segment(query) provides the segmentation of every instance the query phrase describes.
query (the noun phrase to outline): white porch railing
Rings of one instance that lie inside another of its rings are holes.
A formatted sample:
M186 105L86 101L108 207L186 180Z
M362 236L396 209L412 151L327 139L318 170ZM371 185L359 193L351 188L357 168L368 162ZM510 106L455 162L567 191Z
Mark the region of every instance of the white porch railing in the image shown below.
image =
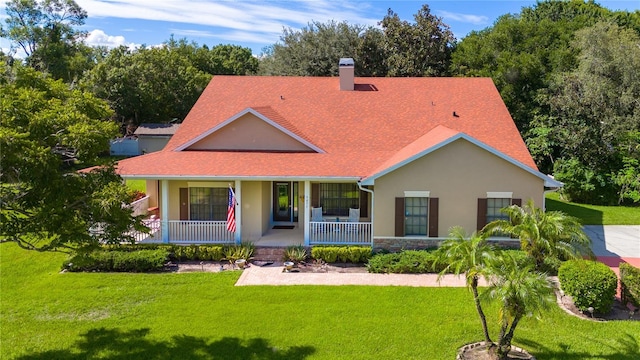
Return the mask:
M348 244L353 245L371 245L371 232L372 224L369 222L310 222L310 245Z
M234 243L234 233L228 232L226 228L226 221L190 221L170 220L168 223L168 237L169 243ZM132 232L131 235L134 236L136 242L162 242L163 238L162 233L162 221L158 219L152 220L144 220L144 224L152 230L147 234L140 232Z
M234 242L234 234L226 230L226 221L168 221L169 237L169 243L230 243Z
M133 210L133 216L146 215L149 207L149 197L148 195L141 198L131 203L130 206Z

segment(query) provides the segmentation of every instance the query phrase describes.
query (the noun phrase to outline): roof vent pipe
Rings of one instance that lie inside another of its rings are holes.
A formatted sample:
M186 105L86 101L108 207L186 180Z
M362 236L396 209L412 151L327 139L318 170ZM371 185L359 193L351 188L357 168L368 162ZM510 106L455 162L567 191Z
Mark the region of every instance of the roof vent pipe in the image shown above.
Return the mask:
M354 60L351 58L340 58L339 63L339 67L340 89L342 91L354 91Z

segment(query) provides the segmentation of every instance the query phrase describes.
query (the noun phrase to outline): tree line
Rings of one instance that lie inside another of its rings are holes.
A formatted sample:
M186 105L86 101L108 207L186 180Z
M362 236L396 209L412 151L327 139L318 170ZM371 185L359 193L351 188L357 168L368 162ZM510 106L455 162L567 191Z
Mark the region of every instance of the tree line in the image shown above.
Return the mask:
M51 194L50 204L75 177L65 175L67 161L92 162L107 145L106 139L144 122L182 121L212 76L223 74L252 75L336 76L339 57L353 57L356 63L356 76L485 76L493 79L540 169L565 183L564 194L573 201L606 204L640 204L640 21L640 12L611 11L591 1L541 1L514 14L503 15L491 26L457 41L447 24L423 4L410 21L401 19L391 8L376 27L332 21L311 22L300 30L285 28L278 42L265 48L258 58L248 48L229 44L210 47L172 37L159 46L103 48L89 47L83 41L87 34L80 30L88 14L72 0L11 0L6 3L6 18L0 33L27 56L18 60L1 53L2 113L0 132L3 227L34 226L28 222L34 216L45 218L41 201L24 194ZM94 186L79 194L68 194L74 205L90 206L93 202L80 198L92 193L104 197L97 182L73 185L77 189ZM46 169L60 171L61 182L45 181L42 172ZM62 225L52 216L39 233L47 234ZM124 195L114 191L112 199L115 205ZM84 219L89 225L100 217ZM106 173L98 179L112 179Z

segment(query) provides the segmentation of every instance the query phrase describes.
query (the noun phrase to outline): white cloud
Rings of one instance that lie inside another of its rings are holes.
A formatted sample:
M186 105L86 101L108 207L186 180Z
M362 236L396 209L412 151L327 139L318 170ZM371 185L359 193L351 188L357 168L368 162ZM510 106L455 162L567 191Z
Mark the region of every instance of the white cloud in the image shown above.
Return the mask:
M457 13L441 10L435 12L440 16L446 20L455 21L466 23L469 23L475 25L481 25L489 23L489 19L487 16L468 14Z
M134 48L140 46L132 43L127 43L124 36L115 36L107 35L103 30L95 29L90 31L84 41L88 46L105 46L108 48L113 48L124 45L130 48Z
M316 21L325 22L329 20L341 21L346 20L353 24L376 25L379 19L373 19L363 16L366 6L358 7L346 1L329 1L325 0L307 1L259 1L249 0L224 2L211 0L193 0L187 1L175 0L77 0L78 5L87 11L89 17L117 18L167 22L208 26L236 31L238 38L248 38L250 33L255 34L252 41L267 39L268 43L278 39L285 24L295 27L305 26L310 21Z

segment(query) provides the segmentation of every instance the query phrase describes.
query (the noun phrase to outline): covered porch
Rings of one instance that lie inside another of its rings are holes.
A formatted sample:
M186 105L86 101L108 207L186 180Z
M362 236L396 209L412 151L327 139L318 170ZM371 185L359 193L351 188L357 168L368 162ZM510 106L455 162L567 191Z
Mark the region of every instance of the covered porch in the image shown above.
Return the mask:
M265 247L280 247L294 245L312 246L319 245L372 245L372 220L367 209L371 208L368 192L358 190L356 183L327 183L307 181L243 181L237 180L221 182L172 180L162 179L158 180L147 180L147 191L150 214L145 223L151 230L149 234L139 233L132 234L137 242L171 243L178 244L228 244L248 242ZM236 232L227 231L228 189L233 188L235 202L233 206L236 223ZM358 217L348 217L349 209L357 211ZM362 202L367 203L363 212L360 208ZM324 213L318 217L317 209ZM343 199L342 193L348 193Z

